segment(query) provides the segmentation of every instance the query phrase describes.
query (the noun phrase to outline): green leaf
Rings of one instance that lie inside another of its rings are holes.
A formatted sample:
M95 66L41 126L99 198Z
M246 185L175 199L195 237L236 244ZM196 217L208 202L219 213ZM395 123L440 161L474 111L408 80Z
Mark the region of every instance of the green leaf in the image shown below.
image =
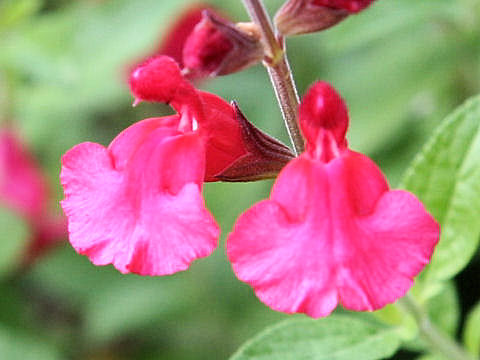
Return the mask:
M41 4L41 0L0 0L0 32L18 23L28 17L34 14L40 8Z
M0 227L1 231L0 242L0 277L14 268L18 263L28 240L28 228L21 218L20 218L8 209L0 205Z
M399 337L395 328L382 326L357 317L345 315L334 315L320 320L302 319L287 320L267 329L246 343L232 356L230 360L274 360L278 359L289 360L315 359L342 360L369 360L387 358L394 354L400 345Z
M433 257L422 277L422 286L450 279L466 266L477 248L480 235L480 223L478 217L480 208L480 96L470 100L447 118L437 130L434 135L414 161L404 177L403 187L417 195L427 208L441 225L441 239L435 250Z
M436 326L445 333L453 337L455 337L460 317L460 309L458 301L458 295L454 283L450 281L444 286L443 291L430 299L425 307L427 308L429 317L434 324Z
M480 356L480 301L468 315L467 318L463 335L463 341L467 350L475 356Z

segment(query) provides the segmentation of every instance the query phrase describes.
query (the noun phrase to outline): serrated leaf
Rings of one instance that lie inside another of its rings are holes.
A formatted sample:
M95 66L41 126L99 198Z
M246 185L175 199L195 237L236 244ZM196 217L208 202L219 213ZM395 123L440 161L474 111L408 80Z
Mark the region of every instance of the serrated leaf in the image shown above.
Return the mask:
M406 173L402 187L416 194L441 225L441 237L430 263L423 274L422 279L423 284L433 283L450 279L465 267L475 252L480 235L480 223L477 218L480 210L480 97L475 97L467 102L445 120L415 160Z
M467 318L463 335L463 341L467 350L476 357L480 356L480 301L471 311L468 315Z
M319 360L323 359L334 360L370 360L387 358L394 354L400 345L399 337L395 328L382 326L357 317L342 315L334 315L320 320L304 319L287 320L267 329L243 345L230 359L235 360L301 360L312 359Z
M0 227L1 231L0 240L0 277L14 268L19 263L20 258L28 240L28 228L21 218L16 215L11 211L0 204Z

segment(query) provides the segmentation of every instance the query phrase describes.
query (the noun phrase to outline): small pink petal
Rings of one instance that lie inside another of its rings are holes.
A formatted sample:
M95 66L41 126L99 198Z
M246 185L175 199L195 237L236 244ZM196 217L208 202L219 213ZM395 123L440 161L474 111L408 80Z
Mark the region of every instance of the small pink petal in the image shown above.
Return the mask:
M122 273L134 272L143 275L165 275L186 269L194 259L209 255L217 245L219 230L213 218L206 209L201 194L201 185L204 174L204 154L203 143L197 134L172 134L172 129L161 127L153 131L141 141L139 135L156 120L149 120L145 124L133 126L131 140L139 142L137 150L132 152L132 147L126 147L127 156L122 156L119 145L129 138L128 128L108 149L93 143L84 143L76 146L63 157L61 178L65 191L65 200L61 202L69 221L70 242L78 252L87 255L94 264L103 265L111 263ZM119 165L116 169L117 157Z
M153 131L162 127L166 133L172 135L177 133L176 129L179 121L179 116L177 115L162 117L145 119L134 124L121 132L111 143L108 148L109 151L115 160L114 168L118 170L122 170L127 166L128 162L138 149L141 144L150 136Z
M340 301L346 308L354 310L373 310L378 309L404 295L413 283L413 279L429 260L439 236L439 226L414 196L404 191L389 191L383 175L370 159L365 156L346 150L342 155L326 163L311 158L306 154L291 162L281 173L274 186L270 200L263 201L244 213L239 219L227 242L227 254L238 277L252 286L261 300L274 309L286 312L303 312L313 317L327 316Z

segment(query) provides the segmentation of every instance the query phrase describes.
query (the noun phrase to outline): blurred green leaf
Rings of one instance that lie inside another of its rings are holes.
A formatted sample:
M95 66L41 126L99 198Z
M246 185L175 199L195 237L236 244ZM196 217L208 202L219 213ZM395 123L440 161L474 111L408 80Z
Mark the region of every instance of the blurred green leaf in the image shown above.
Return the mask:
M0 0L0 33L5 30L12 26L13 26L32 15L41 7L42 1L40 0Z
M394 354L400 345L399 337L395 328L384 327L353 316L341 315L333 315L320 320L302 319L288 320L265 330L246 343L232 356L230 360L254 360L258 359L267 360L287 359L298 360L314 359L343 360L370 360L386 358Z
M42 339L28 336L20 332L0 326L0 359L17 360L53 360L60 359L59 353L54 347L47 343Z
M466 322L463 334L463 341L468 351L476 357L480 356L480 301L470 312L467 316Z
M440 293L428 300L426 307L429 317L434 324L443 332L453 337L455 337L458 328L460 317L460 309L457 290L453 282L447 282L446 285Z
M417 360L446 360L445 358L440 356L441 355L433 354L426 354L421 356L417 358L415 359Z
M0 204L0 227L1 231L0 252L0 276L4 275L15 268L20 263L23 252L29 239L29 229L22 219L11 211Z
M90 341L97 343L103 343L127 334L132 334L156 323L172 318L173 314L177 314L177 319L181 312L185 312L193 305L192 301L195 297L191 288L182 287L180 283L174 279L162 278L141 278L134 275L130 275L119 280L90 297L84 313L85 323L85 331Z
M449 280L436 295L429 299L423 306L426 310L429 318L435 326L445 333L454 336L457 330L460 317L460 306L458 300L458 295L454 283ZM409 314L402 310L403 309L395 304L391 304L373 313L378 319L388 324L397 326L400 335L404 341L404 345L407 349L415 351L426 350L426 346L418 336L418 327L415 319Z
M477 219L480 209L480 96L470 100L447 118L421 152L406 173L403 183L403 187L416 194L441 225L441 239L435 250L432 260L424 272L420 286L426 284L451 278L465 267L473 255L477 247L480 234L480 224Z

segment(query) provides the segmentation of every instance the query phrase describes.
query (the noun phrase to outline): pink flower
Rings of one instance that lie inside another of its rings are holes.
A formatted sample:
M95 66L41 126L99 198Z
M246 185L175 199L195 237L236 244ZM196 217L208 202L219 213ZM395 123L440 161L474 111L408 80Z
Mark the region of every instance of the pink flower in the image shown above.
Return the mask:
M216 248L220 230L215 221L206 208L201 194L203 181L216 181L218 175L252 152L245 142L235 108L215 95L198 91L183 78L176 62L169 57L162 56L148 60L132 72L130 86L137 102L141 100L167 102L178 111L177 115L143 120L128 128L118 135L107 148L95 143L84 143L76 146L63 156L61 177L66 199L61 203L69 221L70 243L80 253L86 255L96 265L113 264L122 274L131 272L143 275L166 275L187 269L193 260L207 256Z
M0 129L0 201L25 219L31 229L31 239L25 252L23 262L27 264L32 262L49 249L60 242L66 235L66 223L63 217L51 214L48 210L50 196L47 182L40 168L33 157L12 131L5 129Z
M269 200L262 201L241 215L227 241L227 254L239 279L250 284L261 301L276 310L289 313L302 312L314 317L327 316L340 303L347 309L361 311L378 309L404 295L413 284L413 279L429 261L439 237L439 226L415 196L403 190L391 190L378 167L367 156L349 150L344 136L348 126L348 114L344 102L330 85L318 81L303 98L299 113L301 125L307 144L307 151L286 166L275 183Z
M81 254L87 255L95 265L113 264L122 274L132 272L143 275L166 275L187 269L194 259L207 256L216 248L219 229L212 216L206 209L201 194L205 168L205 147L198 132L181 128L181 117L176 116L143 120L123 131L107 148L95 143L82 143L67 152L62 159L61 179L65 194L62 206L68 218L71 245Z
M48 198L48 191L46 181L39 167L34 159L11 131L4 129L0 129L0 197L3 202L26 218L33 219L41 215L43 211Z

